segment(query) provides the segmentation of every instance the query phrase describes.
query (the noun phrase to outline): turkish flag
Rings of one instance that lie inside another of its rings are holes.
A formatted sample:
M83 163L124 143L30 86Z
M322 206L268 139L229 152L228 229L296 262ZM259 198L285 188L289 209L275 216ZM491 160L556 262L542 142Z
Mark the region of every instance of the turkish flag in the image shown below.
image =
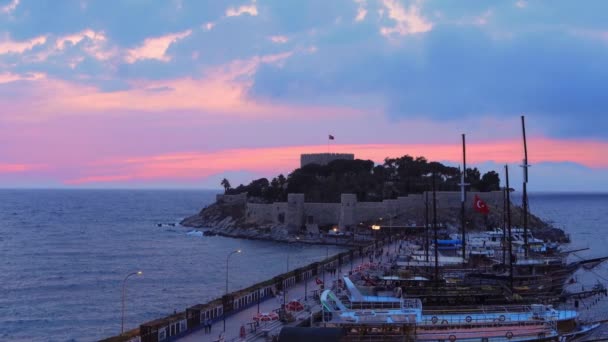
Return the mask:
M483 214L488 214L490 210L489 209L489 208L484 201L479 198L478 195L475 195L473 205L475 210Z

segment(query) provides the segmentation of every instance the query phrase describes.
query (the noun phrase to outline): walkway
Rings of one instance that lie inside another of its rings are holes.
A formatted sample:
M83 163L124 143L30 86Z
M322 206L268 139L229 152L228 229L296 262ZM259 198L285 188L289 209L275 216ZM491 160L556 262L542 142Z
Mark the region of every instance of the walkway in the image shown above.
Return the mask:
M278 321L266 323L261 323L256 332L251 332L249 323L253 322L253 317L258 311L258 305L253 306L238 313L230 316L226 320L226 329L224 341L265 341L264 335L277 335L285 324ZM183 342L209 342L220 341L219 337L223 330L223 321L218 321L212 326L211 333L206 333L201 329L177 340ZM342 268L337 270L333 276L328 272L325 273L325 283L329 285L335 280L346 274L358 265L367 261L356 257L351 267L350 261L342 266ZM288 289L286 296L286 301L297 300L304 302L305 292L305 286L303 281ZM265 313L277 310L281 307L282 296L278 295L260 303L259 308L259 312ZM310 307L313 313L320 312L320 305L315 302L312 297L313 291L320 289L313 279L307 279L308 300L305 305ZM306 310L299 313L296 317L296 321L287 325L292 326L300 322L305 319L309 319L311 312ZM394 253L396 246L400 242L394 242L393 244L384 246L384 251L390 251L391 255ZM245 340L239 336L241 330L241 326L245 326L246 334ZM323 278L322 274L319 278Z

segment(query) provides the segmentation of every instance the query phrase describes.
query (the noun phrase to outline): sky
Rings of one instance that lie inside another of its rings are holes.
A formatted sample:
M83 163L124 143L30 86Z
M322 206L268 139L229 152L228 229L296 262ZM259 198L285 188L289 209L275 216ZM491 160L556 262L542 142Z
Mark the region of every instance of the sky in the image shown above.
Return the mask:
M457 1L437 0L158 0L0 0L0 188L220 188L220 180L225 177L234 185L262 177L272 177L298 167L300 153L345 152L380 163L387 157L421 156L453 165L460 164L461 133L467 136L467 166L504 173L504 164L509 164L512 184L521 184L522 137L520 116L525 115L529 154L531 191L608 191L608 96L604 95L608 71L608 2L601 0L578 1L552 0Z

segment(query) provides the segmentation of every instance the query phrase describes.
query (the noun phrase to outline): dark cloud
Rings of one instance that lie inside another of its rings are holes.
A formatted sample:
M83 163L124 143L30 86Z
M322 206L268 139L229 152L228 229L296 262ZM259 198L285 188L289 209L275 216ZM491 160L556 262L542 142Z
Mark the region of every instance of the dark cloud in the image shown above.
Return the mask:
M551 134L566 135L608 137L608 120L602 118L608 108L608 97L603 96L603 84L608 76L608 43L587 37L553 29L530 33L506 32L499 36L481 27L446 25L436 25L432 31L414 36L405 37L395 46L377 34L375 41L368 40L364 46L358 43L321 45L314 56L301 56L290 59L283 67L264 66L257 74L252 92L253 96L266 97L286 101L323 101L348 95L376 95L385 99L387 114L394 118L413 117L429 117L437 119L454 119L475 115L495 115L524 113L541 118L550 117L561 123Z
M216 19L222 16L231 2L225 1L201 1L197 0L163 1L144 1L68 0L57 1L53 0L22 0L13 14L15 20L0 21L0 31L9 31L15 39L24 40L44 34L67 35L89 28L98 31L104 31L111 40L122 46L129 46L136 45L146 38L185 30Z

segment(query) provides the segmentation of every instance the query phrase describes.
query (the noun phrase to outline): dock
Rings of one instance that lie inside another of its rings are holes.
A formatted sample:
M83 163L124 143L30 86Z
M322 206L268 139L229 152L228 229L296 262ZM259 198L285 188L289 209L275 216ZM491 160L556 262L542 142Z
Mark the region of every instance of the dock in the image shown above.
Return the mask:
M293 327L307 324L313 315L321 315L321 307L318 298L320 288L313 280L309 280L307 286L302 282L287 290L286 301L298 300L304 304L305 309L295 314L293 322L285 323L280 321L262 322L256 327L252 318L258 313L278 312L282 303L282 296L273 297L260 303L259 308L255 305L228 317L226 321L226 330L223 341L220 336L223 331L223 325L221 321L213 324L210 334L201 329L177 339L182 342L214 342L253 341L271 341L273 336L277 336L284 326ZM342 265L341 269L337 269L335 274L326 273L325 282L328 286L349 273L353 269L367 261L363 258L358 258ZM389 251L394 251L397 241L387 246ZM244 327L245 333L243 337L242 331ZM305 286L307 290L305 301Z

